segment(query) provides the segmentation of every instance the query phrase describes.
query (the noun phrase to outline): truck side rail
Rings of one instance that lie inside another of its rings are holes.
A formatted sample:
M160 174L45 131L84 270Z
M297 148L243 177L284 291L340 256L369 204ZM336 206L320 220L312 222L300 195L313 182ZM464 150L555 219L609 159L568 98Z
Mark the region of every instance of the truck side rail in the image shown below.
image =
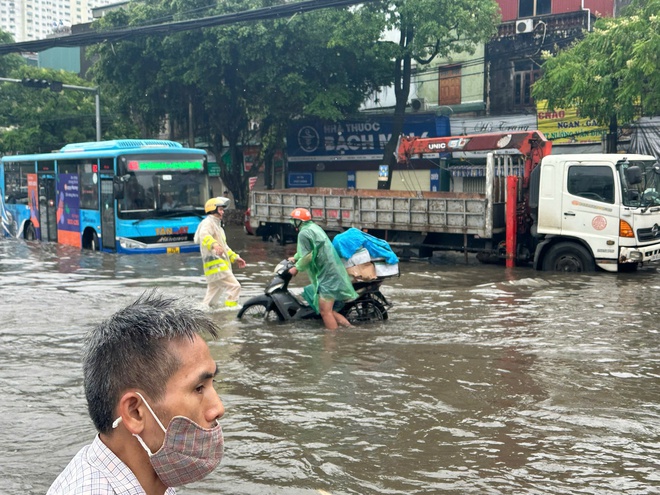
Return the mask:
M488 195L492 195L492 187L484 194L473 193L419 192L375 190L354 190L334 188L307 188L252 192L251 213L254 222L280 224L289 223L291 211L298 206L309 209L315 222L326 230L343 230L351 227L384 230L397 230L417 232L442 232L458 234L469 234L490 237L492 230L492 221L487 220L489 206L492 202Z

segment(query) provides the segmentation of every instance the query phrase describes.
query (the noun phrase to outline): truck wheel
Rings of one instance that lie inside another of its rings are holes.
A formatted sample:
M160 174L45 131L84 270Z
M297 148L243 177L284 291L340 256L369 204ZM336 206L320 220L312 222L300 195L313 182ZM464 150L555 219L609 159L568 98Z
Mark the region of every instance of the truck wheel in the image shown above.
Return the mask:
M286 226L284 225L280 225L279 230L279 239L278 243L282 246L286 245Z
M570 272L591 272L595 271L595 264L593 259L587 249L577 243L561 242L550 247L543 261L543 271Z

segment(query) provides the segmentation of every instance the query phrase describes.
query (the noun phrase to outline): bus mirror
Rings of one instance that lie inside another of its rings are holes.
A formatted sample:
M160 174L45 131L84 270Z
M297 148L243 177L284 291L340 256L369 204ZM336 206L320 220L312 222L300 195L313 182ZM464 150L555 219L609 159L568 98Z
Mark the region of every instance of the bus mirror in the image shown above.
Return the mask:
M633 165L625 169L625 174L626 180L629 185L634 185L642 183L642 171L639 166Z
M124 187L122 179L119 177L114 177L113 180L113 195L116 200L120 200L124 198Z

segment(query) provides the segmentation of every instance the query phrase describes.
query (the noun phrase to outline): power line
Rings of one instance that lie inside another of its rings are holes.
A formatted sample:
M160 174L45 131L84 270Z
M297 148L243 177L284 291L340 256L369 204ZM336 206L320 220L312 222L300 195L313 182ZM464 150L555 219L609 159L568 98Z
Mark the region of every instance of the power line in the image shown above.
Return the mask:
M92 31L54 38L0 45L0 55L19 52L39 52L49 48L58 47L80 47L105 42L119 41L131 38L137 35L167 35L187 30L252 21L276 19L326 8L337 8L370 2L375 0L309 0L300 2L267 7L234 13L182 21L138 27L126 28L104 31Z

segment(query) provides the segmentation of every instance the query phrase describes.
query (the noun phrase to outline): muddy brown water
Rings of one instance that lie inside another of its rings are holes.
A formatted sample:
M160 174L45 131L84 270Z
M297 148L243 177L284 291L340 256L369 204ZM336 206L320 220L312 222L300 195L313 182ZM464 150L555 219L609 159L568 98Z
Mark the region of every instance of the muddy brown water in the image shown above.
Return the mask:
M222 375L219 391L228 411L222 421L227 444L222 465L203 481L178 490L183 494L595 494L660 494L660 359L659 318L660 280L654 267L631 274L562 275L462 262L462 258L446 256L439 263L401 262L401 277L388 279L382 291L395 303L387 321L326 334L317 322L270 324L237 321L233 311L212 313L223 331L220 340L209 343ZM81 379L80 352L83 334L89 327L153 286L196 303L203 298L205 287L198 255L130 256L85 252L60 246L1 239L0 254L0 494L42 494L81 446L90 442L95 433L87 414ZM294 245L277 246L230 228L229 242L250 264L237 274L243 286L242 301L261 292L277 262L295 251Z

